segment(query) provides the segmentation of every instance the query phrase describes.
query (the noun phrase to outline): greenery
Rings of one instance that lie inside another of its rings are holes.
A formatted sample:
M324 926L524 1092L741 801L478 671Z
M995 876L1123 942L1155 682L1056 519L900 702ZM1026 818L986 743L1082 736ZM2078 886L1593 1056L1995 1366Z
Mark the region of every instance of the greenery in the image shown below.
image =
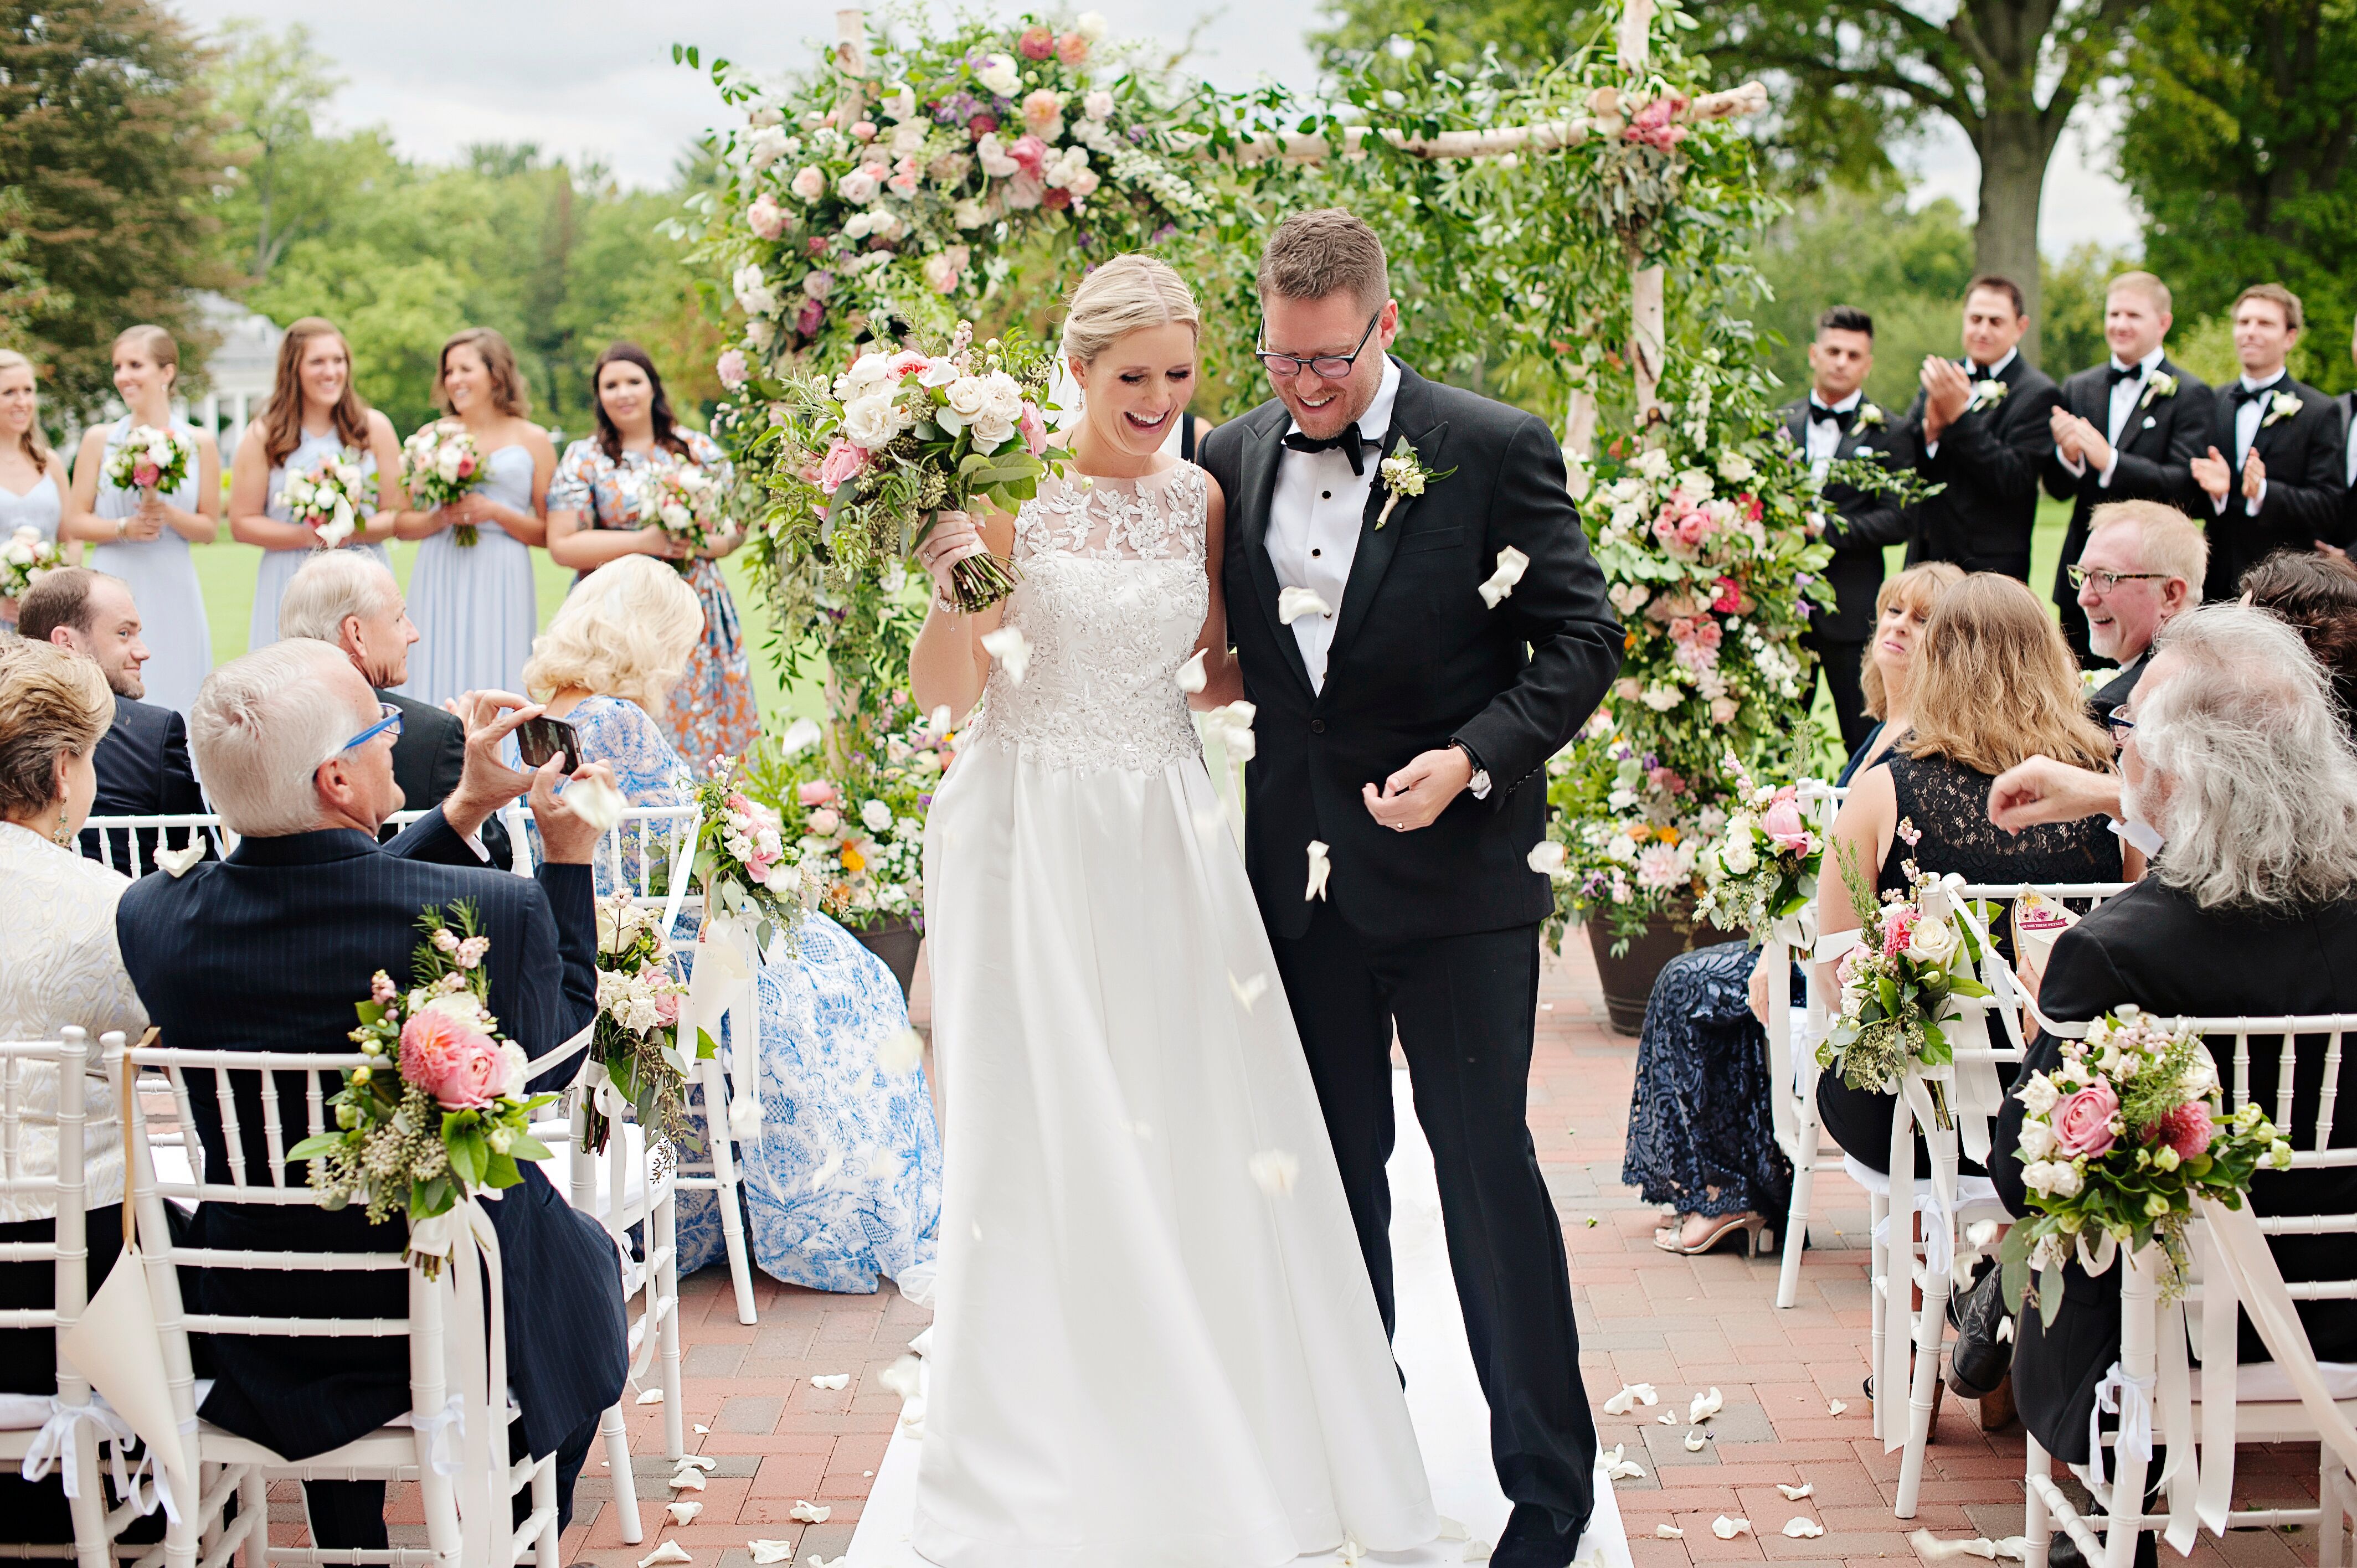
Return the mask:
M207 190L220 167L199 48L178 21L145 0L4 0L0 17L0 192L7 193L7 241L0 252L0 324L42 369L51 415L89 415L112 393L111 343L122 328L145 320L193 338L188 289L211 282L214 228Z

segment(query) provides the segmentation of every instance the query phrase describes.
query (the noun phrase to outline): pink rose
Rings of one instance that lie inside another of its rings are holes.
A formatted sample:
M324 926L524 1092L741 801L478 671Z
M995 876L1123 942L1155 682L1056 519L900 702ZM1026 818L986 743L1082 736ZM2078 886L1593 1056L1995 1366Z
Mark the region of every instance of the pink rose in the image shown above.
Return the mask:
M1071 32L1061 36L1056 40L1056 52L1059 59L1067 66L1077 66L1084 62L1090 51L1090 42L1083 34Z
M863 143L872 140L877 134L877 127L871 122L863 119L855 123L850 128L851 136Z
M1779 799L1770 804L1761 817L1761 828L1781 851L1801 851L1806 848L1808 835L1802 814L1794 800Z
M866 466L867 455L864 450L839 437L833 443L821 465L817 481L820 489L830 494L863 471Z
M1005 198L1006 203L1010 209L1028 210L1039 208L1047 193L1047 188L1040 177L1027 170L1020 170L1008 181Z
M1065 188L1076 201L1083 200L1101 186L1101 177L1092 169L1082 168L1071 173L1066 177Z
M2099 1082L2071 1094L2055 1108L2050 1120L2056 1134L2056 1153L2065 1157L2102 1155L2112 1148L2115 1139L2109 1124L2120 1110L2116 1094L2108 1084Z
M471 454L461 456L457 467L458 478L465 478L470 477L475 471L477 465L476 459Z
M682 999L676 993L665 993L656 998L656 1007L659 1022L665 1026L674 1026L678 1020Z
M783 232L786 225L786 213L772 196L765 192L755 199L746 210L747 224L759 238L776 241Z
M818 167L807 166L797 172L791 183L791 191L800 199L807 203L817 200L824 193L825 182L823 172Z
M1674 796L1684 793L1687 787L1686 781L1678 772L1667 767L1656 767L1649 771L1649 780L1656 788Z
M153 464L141 463L135 466L134 472L135 486L147 488L155 486L160 478L160 469Z
M1043 61L1057 54L1055 35L1048 26L1035 24L1022 34L1018 42L1018 51L1027 59L1037 61Z
M402 1078L436 1100L447 1112L490 1105L504 1075L499 1047L486 1036L442 1012L428 1011L413 1017L401 1031L399 1060Z
M1687 128L1674 124L1676 115L1685 108L1686 101L1683 94L1674 94L1649 103L1640 110L1623 133L1625 139L1665 150L1674 146L1687 134Z
M730 348L720 356L716 365L716 372L726 388L732 392L742 386L749 378L749 370L746 357L740 349Z
M2207 1105L2200 1101L2179 1106L2152 1129L2155 1139L2175 1149L2181 1158L2190 1159L2205 1153L2214 1136L2214 1127Z
M799 804L805 807L815 807L829 804L836 796L836 788L832 782L824 780L813 780L798 785L797 799Z
M1039 412L1034 404L1027 401L1022 405L1022 412L1018 421L1018 428L1029 455L1036 457L1041 456L1047 449L1049 443L1048 432Z
M1036 177L1042 175L1049 149L1039 136L1027 133L1013 143L1007 149L1007 156L1027 172Z
M1715 532L1716 526L1706 513L1696 510L1679 519L1675 526L1675 535L1680 544L1690 549L1697 548Z
M806 821L807 831L813 835L820 837L830 837L837 832L841 825L841 816L832 808L823 807L811 812Z

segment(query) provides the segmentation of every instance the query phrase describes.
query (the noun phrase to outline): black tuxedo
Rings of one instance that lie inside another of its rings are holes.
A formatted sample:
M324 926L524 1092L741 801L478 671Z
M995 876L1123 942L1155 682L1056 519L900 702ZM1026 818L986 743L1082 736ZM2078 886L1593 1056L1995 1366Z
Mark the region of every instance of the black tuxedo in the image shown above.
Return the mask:
M1824 541L1835 550L1825 575L1835 595L1834 606L1813 607L1811 629L1803 641L1817 654L1834 703L1846 749L1856 750L1873 724L1865 714L1859 669L1874 630L1876 599L1884 578L1884 547L1908 540L1907 510L1894 496L1834 482L1823 492L1829 510ZM1878 460L1895 472L1912 467L1916 458L1910 436L1886 418L1862 426L1859 420L1871 402L1858 403L1835 452L1836 460L1864 456ZM1779 410L1782 431L1797 449L1806 452L1810 402L1806 396Z
M2051 453L2050 413L2061 398L2055 383L2017 352L1994 377L1968 371L1974 383L1995 378L2008 389L1995 405L1964 413L1943 432L1933 453L1923 436L1924 394L1918 393L1902 422L1916 447L1919 474L1946 489L1910 508L1913 534L1906 562L1950 561L1968 571L1995 571L2028 581L2040 470Z
M2112 674L2111 678L2088 696L2089 710L2099 723L2108 719L2110 714L2127 703L2149 665L2149 648Z
M2206 446L2214 446L2232 467L2225 507L2221 512L2205 491L2197 498L2192 515L2206 527L2211 545L2204 597L2212 601L2238 596L2240 577L2247 567L2277 550L2310 551L2318 540L2346 547L2352 541L2347 503L2343 419L2331 398L2285 374L2260 396L2264 402L2285 391L2299 398L2299 413L2268 424L2266 413L2251 445L2266 468L2266 492L2255 516L2243 498L2234 443L2237 381L2217 389Z
M404 792L405 809L422 810L443 803L457 788L464 768L465 728L459 719L443 709L389 690L377 690L374 696L400 709L404 726L393 746L393 762L395 780ZM511 865L511 847L507 831L496 814L485 822L479 834L493 867L503 869ZM389 828L379 836L388 843L394 835Z
M184 721L177 710L115 695L113 721L92 751L95 788L91 814L105 816L200 814L207 809L190 764ZM117 831L107 847L115 868L130 871L130 832ZM140 874L153 871L158 832L151 830L137 832ZM81 835L80 853L93 860L101 857L99 831L86 829ZM188 842L187 831L173 831L166 842L175 848Z
M2068 642L2083 662L2090 658L2087 620L2067 572L2077 562L2090 532L2089 516L2096 505L2129 499L2155 499L2178 508L2202 522L2208 501L2191 478L2190 460L2203 455L2209 443L2213 390L2164 356L2154 371L2173 378L2179 389L2171 395L2158 395L2148 380L2121 428L2115 466L2108 488L2092 464L2074 476L2050 446L2043 468L2045 489L2056 499L2073 502L2052 592ZM2109 360L2069 378L2061 387L2061 406L2108 434L2112 386Z
M1524 857L1544 833L1544 765L1582 725L1618 671L1623 642L1570 496L1556 438L1536 417L1402 370L1383 451L1408 441L1436 478L1376 528L1383 490L1372 486L1320 689L1313 686L1293 631L1278 618L1279 584L1267 548L1273 497L1291 418L1274 400L1207 435L1200 460L1227 497L1223 579L1230 632L1257 716L1245 834L1250 872L1310 1066L1383 1316L1394 1322L1386 1163L1394 1135L1389 1053L1394 1027L1409 1059L1418 1117L1434 1149L1453 1270L1491 1417L1493 1457L1507 1494L1575 1532L1591 1512L1595 1431L1582 1389L1561 1224L1537 1165L1525 1114L1538 971L1537 930L1554 894ZM1486 801L1463 793L1427 828L1402 834L1375 823L1360 795L1418 755L1461 739L1494 781ZM1509 545L1530 558L1520 585L1492 610L1476 592ZM1330 844L1330 901L1304 899L1310 841Z
M2098 908L2057 940L2042 983L2040 1006L2058 1022L2082 1022L2131 1002L2162 1017L2306 1015L2357 1012L2357 900L2285 915L2198 908L2189 895L2150 877ZM2054 1455L2084 1464L2094 1388L2119 1355L2119 1268L2091 1278L2075 1262L2066 1265L2063 1300L2050 1329L2034 1309L2020 1315L2013 1381L2023 1423ZM2251 1187L2251 1207L2259 1215L2346 1214L2357 1206L2357 1169L2261 1170ZM2357 1271L2357 1240L2346 1235L2271 1236L2268 1243L2287 1282L2347 1277ZM1990 1173L2001 1198L2015 1215L2029 1214L2018 1152L2024 1109L2009 1096L1998 1118ZM2357 1361L2357 1316L2341 1301L2301 1302L2297 1308L2320 1359ZM2326 1038L2303 1038L2293 1098L2294 1122L2283 1134L2308 1148L2318 1110ZM2330 1144L2357 1144L2357 1054L2342 1053ZM2279 1039L2254 1039L2250 1065L2251 1099L2274 1113ZM2028 1054L2022 1073L2053 1070L2061 1058L2056 1040L2041 1034ZM2246 1318L2242 1330L2241 1359L2266 1359ZM2226 1109L2235 1109L2227 1041L2212 1042L2228 1079Z
M378 968L405 983L421 909L471 899L491 940L490 1006L508 1035L536 1057L552 1049L595 1016L596 978L592 872L587 865L544 865L534 880L480 867L436 810L387 846L349 829L243 840L232 855L178 877L144 877L123 897L116 925L125 967L168 1047L331 1052L340 1047ZM532 1453L559 1453L565 1502L598 1414L619 1398L627 1364L617 1255L603 1230L568 1207L537 1166L526 1165L523 1182L487 1205L503 1251L509 1376ZM208 1348L220 1380L201 1410L206 1418L296 1459L330 1450L399 1415L410 1406L408 1348L402 1342L211 1337ZM198 1276L199 1310L219 1313L404 1316L406 1289L401 1273L264 1275L240 1271ZM406 1240L399 1221L371 1227L360 1211L205 1204L195 1217L200 1245L314 1251L399 1251ZM226 1169L221 1116L210 1081L192 1084L195 1119L210 1168ZM258 1087L241 1085L238 1112L250 1171L267 1168ZM288 1076L280 1090L288 1147L304 1134L300 1079ZM540 1090L569 1081L577 1060L545 1074ZM362 1482L380 1514L382 1489Z

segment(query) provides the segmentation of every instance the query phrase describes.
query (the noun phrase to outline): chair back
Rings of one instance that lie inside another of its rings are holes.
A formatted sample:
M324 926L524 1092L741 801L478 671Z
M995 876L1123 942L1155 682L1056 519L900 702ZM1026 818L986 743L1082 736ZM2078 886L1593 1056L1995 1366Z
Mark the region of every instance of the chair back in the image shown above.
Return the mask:
M660 908L663 913L662 929L668 939L691 890L701 806L693 801L669 806L630 806L599 841L593 853L593 865L608 894L624 892L641 908ZM518 873L530 875L539 865L543 850L536 829L513 831Z
M87 1032L67 1026L56 1040L0 1041L0 1197L53 1204L55 1222L50 1240L0 1242L0 1263L49 1263L56 1275L50 1305L0 1309L0 1329L61 1330L75 1322L87 1304L87 1247L84 1186L85 1069L91 1053ZM38 1092L40 1079L54 1075L54 1145L45 1159L27 1133L39 1122L28 1120L27 1112L50 1096ZM76 1403L87 1399L87 1389L61 1358L57 1365L60 1397ZM122 1036L113 1033L106 1037L119 1046Z
M135 880L151 866L158 848L180 851L209 836L218 855L224 857L235 849L240 837L224 826L217 813L92 815L83 824L84 844L96 843L95 859Z

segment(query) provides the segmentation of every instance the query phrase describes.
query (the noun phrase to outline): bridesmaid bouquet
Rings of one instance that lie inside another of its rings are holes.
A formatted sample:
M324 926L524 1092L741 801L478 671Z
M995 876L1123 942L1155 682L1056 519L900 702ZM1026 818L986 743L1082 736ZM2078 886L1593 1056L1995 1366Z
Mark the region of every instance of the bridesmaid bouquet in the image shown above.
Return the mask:
M133 426L107 456L105 477L116 489L176 492L186 482L194 453L193 441L179 432L145 425Z
M284 489L274 499L287 509L293 521L313 531L320 547L332 549L341 544L358 530L361 511L371 504L369 477L348 450L341 450L306 471L289 474Z
M446 912L428 908L418 923L424 937L412 958L412 987L404 993L382 970L373 976L370 998L356 1004L360 1024L350 1036L368 1062L345 1071L343 1088L330 1099L339 1130L308 1137L289 1151L288 1159L309 1162L308 1182L330 1210L360 1201L372 1225L404 1213L413 1231L405 1256L432 1279L449 1249L448 1224L431 1224L479 1190L509 1187L522 1181L518 1162L553 1157L530 1131L531 1112L557 1097L525 1093L528 1056L522 1046L503 1036L489 1009L488 938L479 934L476 905L461 900Z
M694 1132L686 1110L687 1079L695 1058L712 1054L708 1035L692 1047L680 1042L680 1016L689 991L670 967L659 911L638 907L628 893L619 893L597 904L598 943L598 1011L594 1026L592 1053L617 1090L633 1105L641 1126L680 1143ZM594 1095L589 1099L583 1147L603 1153L611 1129Z
M689 463L650 463L640 466L628 479L635 514L643 522L652 522L694 551L707 548L726 530L722 512L722 487L699 466ZM693 558L672 563L683 575L694 570Z
M29 525L20 525L8 541L0 543L0 602L9 607L8 618L14 619L14 604L49 572L63 565L63 557L58 545Z
M2002 1246L2006 1291L2018 1309L2035 1269L2042 1318L2050 1326L2062 1298L2062 1267L2076 1250L2091 1273L2103 1273L2116 1247L2136 1250L2159 1238L2174 1283L2184 1276L2184 1231L2197 1196L2238 1209L2257 1168L2287 1168L2294 1151L2256 1105L2245 1103L2231 1118L2222 1112L2222 1090L2207 1047L2184 1021L2162 1022L2128 1004L2090 1024L2085 1039L2061 1041L2061 1061L2052 1073L2034 1072L2014 1091L2026 1109L2018 1146L2028 1198L2039 1213L2011 1230Z
M891 576L945 510L971 510L979 496L1010 511L1036 494L1038 480L1069 462L1069 454L1051 446L1043 410L1053 365L1052 350L1023 340L992 338L974 349L972 324L961 321L942 353L931 354L916 346L864 353L831 382L812 379L789 386L780 431L793 460L781 466L790 486L787 500L813 522L829 554L840 556L850 536L861 538L880 575ZM961 612L977 611L1007 596L1017 584L1012 563L985 553L959 562L953 569L952 596Z
M426 510L452 503L479 486L485 475L484 462L473 438L457 421L442 420L421 428L404 443L402 476L406 492ZM479 542L479 531L473 524L460 523L453 529L455 544L471 548Z
M1909 1060L1932 1068L1949 1065L1954 1055L1940 1026L1956 1020L1949 1004L1955 996L1984 997L1989 994L1972 970L1981 956L1978 940L1957 915L1946 893L1910 860L1903 865L1910 884L1910 897L1886 902L1835 966L1841 990L1838 1011L1817 1051L1820 1067L1838 1065L1850 1088L1892 1093ZM1876 908L1873 894L1853 863L1844 860L1841 868L1855 908L1864 911ZM1897 835L1910 844L1920 834L1902 819ZM1935 1109L1945 1114L1939 1084L1932 1085Z

